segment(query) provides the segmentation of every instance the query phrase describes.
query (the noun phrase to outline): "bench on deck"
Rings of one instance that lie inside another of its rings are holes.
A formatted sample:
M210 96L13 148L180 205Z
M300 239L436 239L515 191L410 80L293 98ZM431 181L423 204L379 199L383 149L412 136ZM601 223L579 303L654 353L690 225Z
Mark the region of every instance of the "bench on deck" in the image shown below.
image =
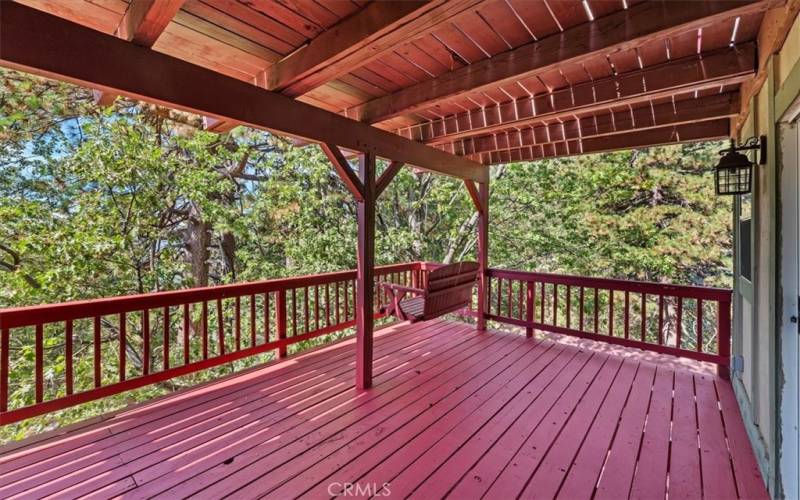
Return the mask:
M426 288L415 288L392 283L382 282L378 285L385 289L391 298L391 303L381 308L388 314L393 314L400 320L407 320L412 322L429 320L461 309L470 306L472 299L472 289L475 283L479 270L479 265L475 262L461 262L440 267L429 274ZM405 298L408 293L414 297Z

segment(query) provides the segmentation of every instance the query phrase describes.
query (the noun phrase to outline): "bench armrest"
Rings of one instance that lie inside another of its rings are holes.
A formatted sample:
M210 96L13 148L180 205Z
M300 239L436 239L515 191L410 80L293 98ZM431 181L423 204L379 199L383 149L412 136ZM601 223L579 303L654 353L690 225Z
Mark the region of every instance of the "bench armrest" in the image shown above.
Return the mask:
M426 295L426 290L422 289L405 286L393 283L385 282L379 282L378 285L392 292L401 292L414 294L421 295Z

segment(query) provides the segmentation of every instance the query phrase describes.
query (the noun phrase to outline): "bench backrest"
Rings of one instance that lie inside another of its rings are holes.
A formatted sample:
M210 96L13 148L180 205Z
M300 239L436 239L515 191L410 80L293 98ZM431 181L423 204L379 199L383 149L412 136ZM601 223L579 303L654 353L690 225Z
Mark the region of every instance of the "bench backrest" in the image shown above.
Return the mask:
M477 278L479 267L478 263L466 261L443 266L431 272L428 277L427 292L424 309L424 318L429 319L461 309L470 305L472 298L472 290Z

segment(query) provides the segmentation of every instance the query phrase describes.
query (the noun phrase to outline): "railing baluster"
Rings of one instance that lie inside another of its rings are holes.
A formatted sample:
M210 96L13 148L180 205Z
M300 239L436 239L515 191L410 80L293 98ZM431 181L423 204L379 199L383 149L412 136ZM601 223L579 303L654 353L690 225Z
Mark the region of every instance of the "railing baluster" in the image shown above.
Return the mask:
M340 324L340 282L337 281L335 284L335 324ZM405 278L405 273L403 275Z
M502 314L501 304L502 296L502 279L498 277L497 284L497 291L496 312L497 316L501 316Z
M203 359L207 361L209 352L208 345L208 308L207 301L204 300L202 303L202 316L201 320L202 328L202 351Z
M697 311L696 315L697 323L697 331L696 338L697 348L696 348L698 352L703 352L703 300L698 298L697 301Z
M508 280L507 301L507 314L509 318L513 318L512 308L513 302L512 295L513 297L513 288L514 280Z
M609 316L608 335L613 337L614 325L614 291L611 289L609 289Z
M629 295L629 291L625 291L624 300L624 338L627 339L629 338L629 327L630 329L629 310L630 302Z
M297 337L297 297L296 290L294 287L291 292L292 296L292 335Z
M269 343L271 335L270 334L270 292L266 292L264 295L264 343ZM283 291L284 295L283 299L284 303L284 327L283 331L285 336L286 332L285 317L285 291Z
M344 289L343 293L344 297L344 317L345 321L349 321L350 312L349 311L349 295L348 291L349 287L349 280L344 280Z
M526 306L525 319L527 324L526 327L526 336L530 339L533 335L533 329L532 325L533 321L534 292L535 288L535 283L530 281L526 283Z
M249 319L249 330L251 343L250 344L250 348L255 347L257 342L256 323L256 295L252 294L250 297L249 308L250 306Z
M540 300L540 321L542 325L546 323L545 313L546 291L546 283L542 281Z
M150 337L149 314L149 309L144 309L142 312L142 325L143 347L143 352L142 365L143 375L149 374L150 370Z
M646 307L646 293L641 293L641 323L640 327L641 331L641 341L644 342L646 341L646 328L647 324Z
M9 367L10 357L9 353L10 347L10 329L6 328L0 329L0 413L8 411L9 379Z
M594 300L593 304L594 322L594 333L599 335L599 289L595 287L594 290Z
M38 323L35 327L35 396L37 404L43 402L43 358L44 354L43 349L43 325Z
M519 285L518 290L518 300L517 315L517 319L522 320L524 316L524 312L523 307L525 303L523 300L523 291L525 287L526 283L522 281L518 281Z
M485 314L491 314L491 306L492 300L491 302L492 286L492 278L487 275L485 280L486 284L486 296L479 299L484 301L485 306Z
M217 308L218 338L219 347L218 350L219 355L221 356L225 354L225 346L224 323L223 310L221 298L217 298L216 303Z
M65 327L65 372L66 392L67 396L73 394L73 320L67 320Z
M664 315L664 295L659 295L659 303L658 322L658 326L657 339L658 345L664 345L663 333Z
M93 354L94 368L94 387L97 388L101 387L102 383L102 371L101 358L102 354L101 335L101 319L98 315L93 318L93 344L94 350Z
M581 285L579 293L579 301L580 305L579 314L579 326L578 331L584 331L584 318L585 296L584 287Z
M235 298L235 350L238 352L241 348L241 298L238 294Z
M126 379L126 349L127 345L126 334L126 312L119 313L119 381L122 382Z
M278 341L286 339L286 294L285 290L280 290L278 293L278 297L276 305L276 316L278 336ZM278 348L279 358L283 358L287 356L287 347L283 345Z
M184 302L183 307L183 335L184 365L189 364L190 362L190 304Z
M553 326L557 326L558 322L558 284L553 282Z
M677 309L676 340L676 347L681 349L682 341L683 304L683 297L677 297Z
M314 317L315 321L314 324L315 330L320 330L320 319L319 296L320 298L319 289L319 285L314 285Z
M329 327L331 325L330 296L329 289L329 285L327 282L325 285L325 319L326 327Z
M170 315L169 306L165 306L163 309L164 335L163 344L163 368L165 371L169 369L170 365Z
M567 284L566 291L566 328L570 330L571 324L571 286Z

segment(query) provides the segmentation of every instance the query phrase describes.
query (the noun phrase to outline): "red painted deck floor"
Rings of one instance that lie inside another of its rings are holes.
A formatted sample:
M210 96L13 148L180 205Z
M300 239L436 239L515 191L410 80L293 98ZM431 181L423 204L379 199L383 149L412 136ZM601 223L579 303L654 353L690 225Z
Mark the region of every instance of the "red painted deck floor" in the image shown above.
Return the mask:
M79 426L25 445L0 449L0 497L144 497L327 498L335 495L431 498L626 498L756 498L767 497L729 384L698 365L648 353L579 340L530 339L507 333L476 333L472 327L458 322L432 321L414 325L402 324L379 331L375 342L375 388L361 393L353 388L354 343L349 341L122 411L101 421Z

